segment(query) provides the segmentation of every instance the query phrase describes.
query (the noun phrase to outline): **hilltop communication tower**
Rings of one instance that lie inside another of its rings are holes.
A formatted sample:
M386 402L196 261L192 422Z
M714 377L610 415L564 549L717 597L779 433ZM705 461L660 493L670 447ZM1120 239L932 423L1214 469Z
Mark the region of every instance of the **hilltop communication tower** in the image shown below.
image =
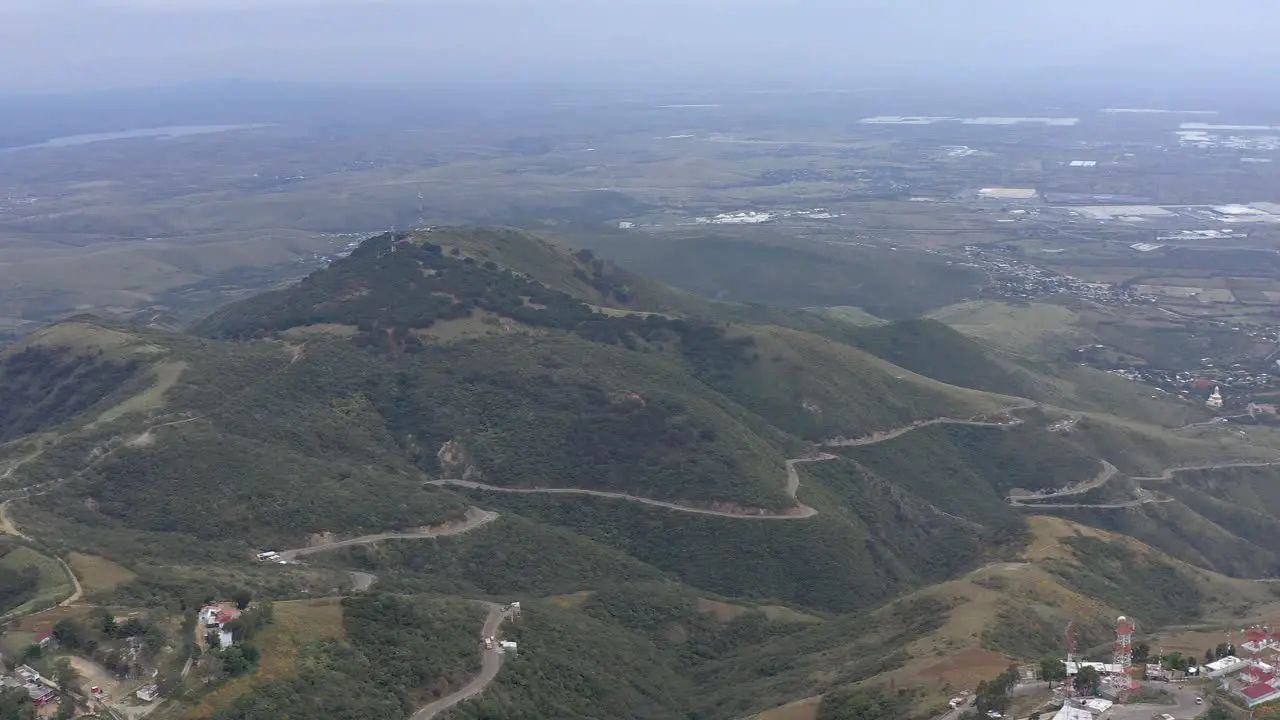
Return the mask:
M1125 672L1132 663L1132 637L1134 633L1134 626L1124 615L1117 618L1114 663L1118 667L1120 672Z

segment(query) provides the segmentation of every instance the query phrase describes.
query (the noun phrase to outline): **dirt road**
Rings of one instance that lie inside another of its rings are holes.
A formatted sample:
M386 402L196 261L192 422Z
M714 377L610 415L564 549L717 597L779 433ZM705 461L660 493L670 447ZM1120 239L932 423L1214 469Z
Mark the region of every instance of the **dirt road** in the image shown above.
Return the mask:
M281 559L292 561L298 557L332 550L340 548L373 543L381 541L397 539L425 539L462 534L483 526L497 519L500 515L495 512L472 508L467 511L466 519L461 522L415 532L401 533L381 533L307 547L283 551L279 553Z
M1038 500L1083 494L1102 486L1111 480L1118 472L1117 468L1103 459L1101 469L1097 475L1080 485L1051 493L1039 495L1032 494L1022 495L1011 495L1006 498L1010 505L1017 506L1038 506L1051 507L1047 505L1042 505Z
M445 697L428 704L419 709L411 716L410 720L428 720L464 701L483 692L494 679L501 667L504 656L499 646L495 643L494 648L482 648L482 667L480 672L461 689ZM501 606L493 603L476 601L486 607L488 613L481 634L481 648L485 638L496 637L501 624L507 617Z
M1145 476L1133 477L1135 481L1145 482L1150 481L1170 481L1176 473L1209 470L1214 470L1234 468L1246 468L1267 467L1280 465L1280 460L1271 461L1224 463L1195 466L1186 466L1167 468L1158 476Z
M572 488L513 488L489 485L456 479L429 480L429 484L440 486L455 486L492 492L534 494L581 495L622 500L686 513L740 519L767 520L792 520L809 518L819 514L816 509L802 505L796 507L793 512L785 514L776 513L762 509L755 511L721 511L640 497L622 493ZM810 458L799 458L803 462L817 461Z

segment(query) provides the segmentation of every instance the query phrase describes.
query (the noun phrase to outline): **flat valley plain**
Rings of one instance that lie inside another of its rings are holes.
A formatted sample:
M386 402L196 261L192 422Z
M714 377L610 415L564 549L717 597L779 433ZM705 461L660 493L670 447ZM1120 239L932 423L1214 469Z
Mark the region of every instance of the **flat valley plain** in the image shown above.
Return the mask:
M71 132L116 132L167 124L227 125L223 132L161 134L5 152L0 162L0 332L18 333L36 323L82 311L106 311L173 325L245 294L303 276L361 236L389 229L460 223L511 225L544 231L607 250L661 236L684 238L714 233L801 249L843 247L850 252L927 250L954 258L964 246L983 245L1088 281L1137 285L1177 312L1243 320L1271 319L1280 296L1273 260L1280 226L1266 220L1230 224L1212 213L1096 220L1079 207L1122 204L1215 206L1280 200L1280 168L1264 150L1186 143L1179 125L1205 116L1105 112L1103 104L1050 111L993 99L979 111L956 113L937 99L884 92L541 95L503 100L479 92L447 97L372 95L362 112L335 109L286 114L228 91L227 110L202 120L153 112ZM1076 124L862 123L900 106L941 116L1079 117ZM739 211L769 215L760 225L722 225L697 221ZM980 191L993 188L1034 188L1034 199L989 199ZM1211 120L1246 123L1268 119L1224 110ZM1223 229L1233 232L1208 238L1184 232ZM1162 245L1146 253L1130 247L1141 242ZM27 135L26 146L53 138Z

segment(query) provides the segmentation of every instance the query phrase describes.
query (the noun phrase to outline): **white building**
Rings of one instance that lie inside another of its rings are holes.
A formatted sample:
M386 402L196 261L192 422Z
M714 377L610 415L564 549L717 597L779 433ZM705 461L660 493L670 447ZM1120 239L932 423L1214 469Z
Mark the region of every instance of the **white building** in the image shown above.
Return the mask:
M1223 399L1221 395L1219 387L1215 386L1213 391L1205 403L1209 408L1218 409L1223 407Z
M1247 667L1250 663L1247 661L1234 656L1227 656L1211 663L1208 663L1203 666L1205 675L1211 678L1218 678Z
M1053 720L1096 720L1106 713L1113 705L1111 701L1099 698L1092 698L1084 701L1074 700L1067 701L1063 706L1054 716Z

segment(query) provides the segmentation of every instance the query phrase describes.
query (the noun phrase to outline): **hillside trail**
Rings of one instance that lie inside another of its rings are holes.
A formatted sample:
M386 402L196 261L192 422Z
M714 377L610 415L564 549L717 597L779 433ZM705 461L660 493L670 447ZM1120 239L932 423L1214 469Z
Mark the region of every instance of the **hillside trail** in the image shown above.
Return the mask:
M499 513L477 508L469 508L463 521L411 532L394 532L374 534L343 540L339 540L295 549L279 551L280 560L292 561L301 556L329 551L340 548L374 543L387 540L404 539L426 539L464 534L490 523L499 518Z
M502 622L510 617L503 607L494 603L476 600L488 610L481 634L482 659L480 672L462 688L442 698L432 702L420 708L411 716L409 720L428 720L466 700L483 692L492 683L500 669L505 655L499 644L495 642L492 648L485 648L483 643L486 638L496 637Z
M73 590L72 594L62 601L58 603L56 607L66 607L79 601L83 596L83 588L77 576L67 562L60 557L54 556L69 578ZM9 514L9 506L13 499L9 499L0 504L0 532L20 538L30 543L36 542L20 530L13 522Z
M499 486L453 478L430 480L427 484L503 493L577 495L621 500L685 513L744 520L797 520L811 518L819 514L817 509L800 502L797 497L801 482L797 464L836 460L839 456L824 451L808 456L785 460L785 492L797 505L780 512L772 512L764 509L720 510L668 501L657 500L619 492L573 488L524 488ZM1058 509L1121 509L1148 504L1171 502L1173 498L1159 497L1144 490L1133 500L1099 504L1073 503L1043 503L1038 501L1087 493L1110 482L1119 472L1111 462L1102 459L1102 469L1091 479L1079 485L1043 495L1007 496L1006 501L1012 507ZM1023 398L1000 411L1008 418L1000 421L943 417L913 422L905 426L859 438L835 438L818 443L818 447L864 447L889 441L921 428L944 424L1004 429L1020 425L1025 421L1011 413L1039 407L1039 403ZM1175 473L1202 470L1280 465L1280 461L1268 462L1237 462L1168 468L1157 477L1133 477L1137 481L1169 480ZM934 508L940 514L961 521L966 520Z
M796 504L784 511L777 512L761 509L721 510L647 498L620 492L574 488L520 488L497 486L465 480L449 478L427 481L431 486L453 486L484 491L508 493L578 495L622 500L685 513L744 520L798 520L812 518L820 513L817 509L800 502L797 497L801 482L797 465L838 459L839 455L823 452L785 460L784 490L787 496ZM877 433L861 438L838 438L817 443L821 447L844 447L867 446L889 441L915 430L939 424L965 425L978 427L1007 428L1022 424L1023 420L1009 414L1018 410L1025 410L1038 406L1034 401L1023 399L1019 402L1003 409L1000 413L1008 416L1007 420L997 421L943 417L913 422L899 428ZM935 509L941 514L959 520L963 519Z
M1108 461L1102 460L1102 470L1092 478L1080 485L1041 495L1034 494L1010 495L1005 500L1012 506L1046 506L1036 502L1027 503L1028 499L1032 501L1075 495L1084 494L1109 482L1117 474L1118 469Z

